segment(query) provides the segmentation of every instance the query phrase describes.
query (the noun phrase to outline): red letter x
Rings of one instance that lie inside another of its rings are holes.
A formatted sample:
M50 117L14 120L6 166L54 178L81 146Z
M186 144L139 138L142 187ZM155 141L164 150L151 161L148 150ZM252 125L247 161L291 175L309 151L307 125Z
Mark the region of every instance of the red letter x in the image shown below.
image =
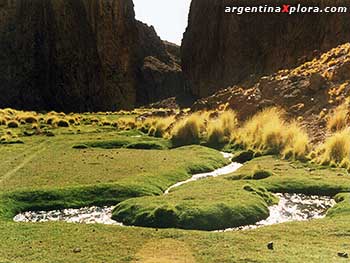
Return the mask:
M290 5L283 5L283 8L282 13L289 13L289 11Z

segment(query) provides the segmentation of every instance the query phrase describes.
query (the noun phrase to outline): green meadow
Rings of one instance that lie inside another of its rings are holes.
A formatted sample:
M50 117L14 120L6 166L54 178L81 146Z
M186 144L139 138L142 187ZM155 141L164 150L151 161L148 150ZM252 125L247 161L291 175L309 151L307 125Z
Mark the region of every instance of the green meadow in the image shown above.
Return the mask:
M348 262L347 258L337 255L350 252L350 177L346 168L325 166L316 161L287 157L272 151L275 147L260 148L256 145L244 166L234 173L192 182L173 189L165 196L164 191L173 184L189 179L194 174L212 171L230 163L219 151L221 146L237 155L244 149L244 142L227 144L222 140L216 140L212 129L211 143L198 133L188 133L183 127L176 127L176 137L156 136L157 130L161 135L168 130L158 123L138 125L131 121L141 114L107 114L102 113L65 115L56 113L46 114L34 114L34 120L29 119L28 114L6 111L7 123L0 125L0 218L0 263L47 262L78 263L161 262L334 262ZM279 192L315 194L335 196L337 204L328 211L326 218L304 222L291 222L251 230L220 233L209 231L254 223L269 216L268 207L279 201L273 194ZM35 210L50 210L66 208L77 208L93 205L116 205L112 217L128 226L70 224L62 222L32 223L14 223L12 217L21 212ZM9 124L8 116L12 116L17 125ZM274 242L274 251L267 248L268 242ZM198 143L191 143L193 139Z

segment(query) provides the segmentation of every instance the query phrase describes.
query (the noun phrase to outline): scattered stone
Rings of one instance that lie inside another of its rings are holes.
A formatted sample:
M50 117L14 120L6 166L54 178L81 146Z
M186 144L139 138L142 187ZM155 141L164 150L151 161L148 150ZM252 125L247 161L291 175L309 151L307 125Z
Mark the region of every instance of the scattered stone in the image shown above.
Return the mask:
M338 252L338 256L344 258L348 258L348 253L344 252Z
M74 248L73 251L75 253L80 253L81 251L81 249L79 248Z
M267 245L267 248L270 250L274 250L274 243L273 242L269 242Z

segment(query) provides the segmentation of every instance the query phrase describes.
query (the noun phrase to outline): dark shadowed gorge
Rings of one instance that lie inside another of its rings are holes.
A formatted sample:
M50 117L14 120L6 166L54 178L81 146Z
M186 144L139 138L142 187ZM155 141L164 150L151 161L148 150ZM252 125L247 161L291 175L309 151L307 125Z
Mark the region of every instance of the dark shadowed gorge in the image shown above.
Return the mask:
M153 29L135 20L132 0L108 0L104 1L92 0L56 0L52 1L38 0L33 1L17 0L14 1L1 1L0 6L0 91L2 95L0 99L0 107L14 107L26 109L52 109L64 111L77 111L110 110L121 108L132 108L142 103L146 103L172 96L183 89L181 70L176 58L167 52L166 46Z

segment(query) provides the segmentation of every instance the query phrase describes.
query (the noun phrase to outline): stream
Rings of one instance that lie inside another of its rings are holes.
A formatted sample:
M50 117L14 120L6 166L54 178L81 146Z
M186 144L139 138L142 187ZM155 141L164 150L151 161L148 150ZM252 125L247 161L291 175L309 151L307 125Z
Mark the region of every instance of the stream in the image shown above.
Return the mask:
M197 174L193 175L190 179L180 182L177 183L171 186L167 189L165 190L164 195L169 194L170 190L172 189L191 182L203 179L210 177L215 177L232 173L236 171L241 167L242 167L242 164L234 162L233 162L228 165L210 172ZM221 152L221 154L225 157L223 158L229 159L233 157L232 154L228 153Z
M280 200L278 204L269 207L270 216L267 219L260 221L253 225L243 226L217 231L222 232L252 229L264 226L293 221L302 221L322 218L325 216L328 209L335 205L335 201L331 197L299 194L276 193ZM35 222L62 221L70 223L95 224L95 223L121 226L124 225L111 219L114 206L109 206L99 207L93 206L91 207L85 207L77 209L68 209L48 211L29 211L18 214L12 219L16 222ZM195 174L189 179L175 184L169 187L164 193L164 195L169 194L170 190L190 182L199 180L210 177L215 177L231 173L239 169L243 165L234 162L226 166L207 173ZM232 154L222 153L225 158L231 158Z
M223 230L219 230L219 232L223 232L232 231L253 229L265 226L282 223L294 221L306 221L308 220L324 218L328 209L332 207L336 204L335 200L328 196L321 196L300 194L278 193L274 194L279 198L279 203L275 205L269 207L269 217L252 225L241 226L234 228L230 228Z

